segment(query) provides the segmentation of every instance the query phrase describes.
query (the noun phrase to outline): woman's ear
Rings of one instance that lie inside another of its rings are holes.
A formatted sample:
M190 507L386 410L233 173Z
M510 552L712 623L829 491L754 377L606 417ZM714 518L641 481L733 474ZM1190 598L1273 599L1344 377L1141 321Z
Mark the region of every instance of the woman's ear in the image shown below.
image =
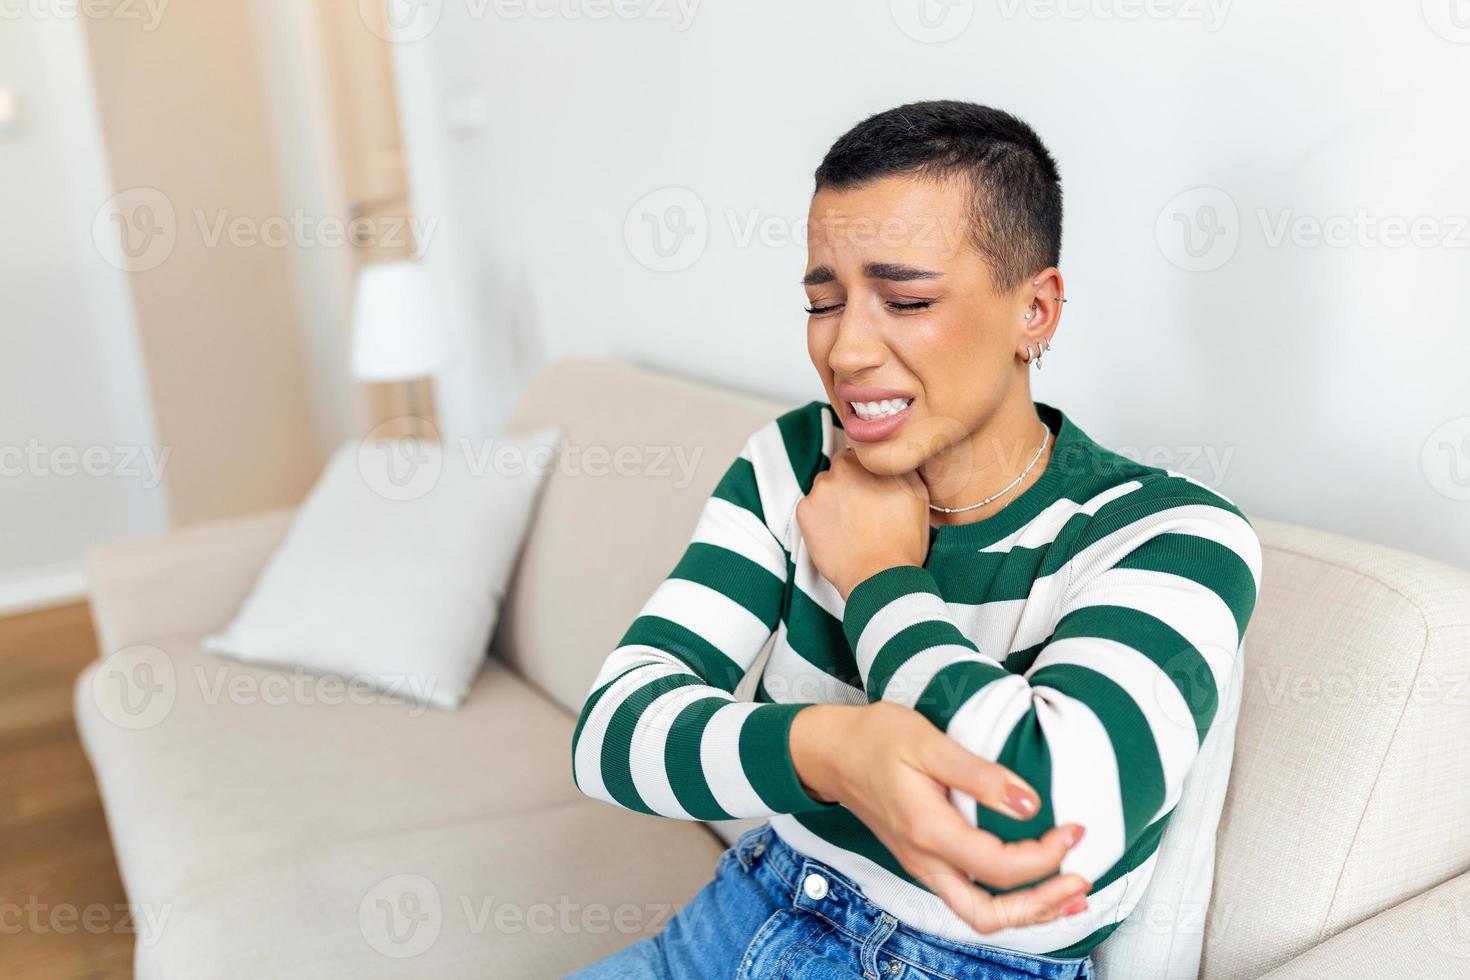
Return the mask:
M1025 340L1044 350L1049 348L1059 323L1065 302L1064 285L1060 272L1054 267L1050 267L1029 280L1023 294L1028 305L1022 314L1025 325Z

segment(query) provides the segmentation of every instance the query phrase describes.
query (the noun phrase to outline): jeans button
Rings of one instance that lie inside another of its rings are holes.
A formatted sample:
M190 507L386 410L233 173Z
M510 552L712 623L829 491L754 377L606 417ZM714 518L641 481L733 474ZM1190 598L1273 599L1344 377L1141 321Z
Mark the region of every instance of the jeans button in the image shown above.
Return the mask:
M803 890L808 897L814 900L821 900L827 896L829 889L828 882L824 876L816 873L809 873L803 881Z
M765 845L762 843L754 846L751 852L753 856L758 857L762 855L765 849Z

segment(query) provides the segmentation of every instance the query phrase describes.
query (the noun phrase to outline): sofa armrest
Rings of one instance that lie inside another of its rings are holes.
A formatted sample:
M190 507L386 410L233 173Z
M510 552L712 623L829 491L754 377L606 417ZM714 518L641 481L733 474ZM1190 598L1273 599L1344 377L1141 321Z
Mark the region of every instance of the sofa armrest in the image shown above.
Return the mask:
M185 636L203 635L227 623L245 599L262 567L283 539L295 512L291 507L193 525L163 535L119 541L95 548L88 554L86 566L92 614L103 656L125 647Z
M1464 873L1356 924L1263 976L1260 980L1315 980L1326 977L1446 977L1470 975L1470 872Z

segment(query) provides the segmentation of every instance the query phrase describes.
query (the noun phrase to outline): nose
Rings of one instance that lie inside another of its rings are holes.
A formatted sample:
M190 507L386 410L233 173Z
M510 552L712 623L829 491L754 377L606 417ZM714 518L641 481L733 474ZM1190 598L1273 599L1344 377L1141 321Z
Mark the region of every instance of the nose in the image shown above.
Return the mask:
M861 305L850 302L844 308L837 326L836 337L829 354L829 365L838 378L851 378L859 376L883 364L889 354L879 324Z

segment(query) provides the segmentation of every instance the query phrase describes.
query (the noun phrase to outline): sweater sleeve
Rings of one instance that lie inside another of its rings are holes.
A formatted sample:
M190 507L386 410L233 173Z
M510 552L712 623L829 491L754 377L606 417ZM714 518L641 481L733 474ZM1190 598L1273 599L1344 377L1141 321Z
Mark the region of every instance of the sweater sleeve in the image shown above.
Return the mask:
M1059 603L1059 616L1023 675L1001 666L1009 650L979 650L956 625L929 570L912 564L884 569L858 584L849 594L843 620L870 698L891 700L915 708L975 754L1006 766L1035 787L1043 804L1035 818L1021 822L977 806L972 798L953 790L950 797L971 822L1010 840L1033 838L1052 826L1075 821L1087 829L1083 841L1066 856L1061 869L1097 883L1173 809L1227 684L1258 594L1261 566L1260 542L1245 517L1223 498L1192 492L1098 513L1066 565L1034 582L1031 598ZM1024 634L1017 646L1034 646Z
M752 435L708 499L682 557L651 596L600 669L581 712L572 740L574 782L589 796L633 810L681 819L704 820L759 817L837 807L809 796L796 775L788 743L791 720L806 704L738 701L732 694L778 625L787 578L788 554L767 520L768 513L786 521L785 502L796 490L778 419Z

